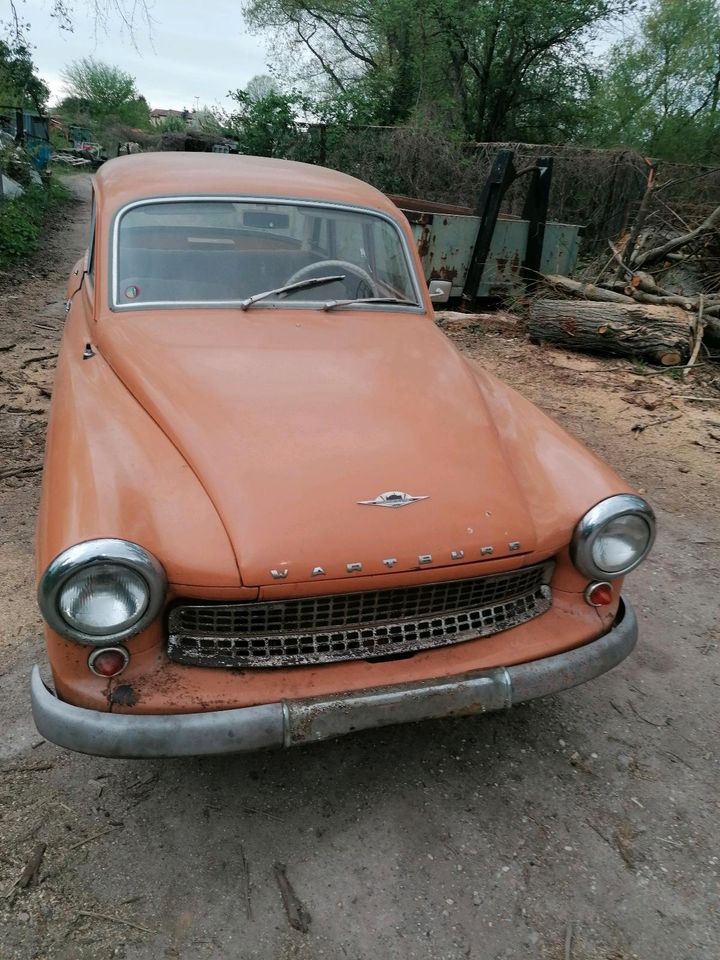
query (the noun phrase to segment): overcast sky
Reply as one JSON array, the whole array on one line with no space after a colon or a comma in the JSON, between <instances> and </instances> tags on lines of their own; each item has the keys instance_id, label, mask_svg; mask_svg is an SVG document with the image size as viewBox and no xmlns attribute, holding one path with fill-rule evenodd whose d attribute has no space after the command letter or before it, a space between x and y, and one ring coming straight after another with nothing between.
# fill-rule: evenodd
<instances>
[{"instance_id":1,"label":"overcast sky","mask_svg":"<svg viewBox=\"0 0 720 960\"><path fill-rule=\"evenodd\" d=\"M147 0L153 21L151 36L140 20L135 31L136 50L127 31L118 20L112 20L105 31L86 18L85 0L74 0L74 32L60 31L56 21L50 17L51 0L21 0L17 3L19 15L30 23L30 39L34 47L34 59L40 75L51 88L53 102L63 95L62 71L69 62L87 56L118 66L135 77L138 89L154 108L192 109L197 105L226 105L227 90L243 87L253 75L267 72L265 38L251 35L243 23L240 0ZM6 4L0 0L0 10Z\"/></svg>"}]
</instances>

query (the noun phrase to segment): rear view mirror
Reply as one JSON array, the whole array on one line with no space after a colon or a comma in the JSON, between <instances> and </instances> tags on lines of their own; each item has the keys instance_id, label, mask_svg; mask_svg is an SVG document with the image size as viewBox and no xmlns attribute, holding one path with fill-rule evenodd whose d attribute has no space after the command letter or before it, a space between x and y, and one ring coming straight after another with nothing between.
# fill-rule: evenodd
<instances>
[{"instance_id":1,"label":"rear view mirror","mask_svg":"<svg viewBox=\"0 0 720 960\"><path fill-rule=\"evenodd\" d=\"M452 281L434 280L429 281L429 293L431 301L438 303L446 303L450 298Z\"/></svg>"},{"instance_id":2,"label":"rear view mirror","mask_svg":"<svg viewBox=\"0 0 720 960\"><path fill-rule=\"evenodd\" d=\"M245 211L243 214L243 226L256 227L267 229L288 229L290 222L289 215L280 213L268 211Z\"/></svg>"}]
</instances>

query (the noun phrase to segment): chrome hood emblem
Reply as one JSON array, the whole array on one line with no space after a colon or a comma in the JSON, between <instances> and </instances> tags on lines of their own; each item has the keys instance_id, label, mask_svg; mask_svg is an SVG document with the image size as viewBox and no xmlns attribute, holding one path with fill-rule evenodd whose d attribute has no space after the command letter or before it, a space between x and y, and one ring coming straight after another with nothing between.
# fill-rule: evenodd
<instances>
[{"instance_id":1,"label":"chrome hood emblem","mask_svg":"<svg viewBox=\"0 0 720 960\"><path fill-rule=\"evenodd\" d=\"M399 491L390 491L379 494L376 498L370 500L358 501L357 503L361 505L370 505L393 508L397 508L405 506L411 503L430 498L427 496L413 496L405 492Z\"/></svg>"}]
</instances>

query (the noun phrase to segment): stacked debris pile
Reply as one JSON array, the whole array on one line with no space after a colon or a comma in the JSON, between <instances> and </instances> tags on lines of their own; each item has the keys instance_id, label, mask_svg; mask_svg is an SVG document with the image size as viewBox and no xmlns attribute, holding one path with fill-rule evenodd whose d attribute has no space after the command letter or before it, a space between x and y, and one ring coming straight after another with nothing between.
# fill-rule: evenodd
<instances>
[{"instance_id":1,"label":"stacked debris pile","mask_svg":"<svg viewBox=\"0 0 720 960\"><path fill-rule=\"evenodd\" d=\"M160 138L159 151L212 152L237 152L237 145L223 136L200 130L193 130L183 131L172 131L163 133Z\"/></svg>"},{"instance_id":2,"label":"stacked debris pile","mask_svg":"<svg viewBox=\"0 0 720 960\"><path fill-rule=\"evenodd\" d=\"M669 367L695 362L701 351L720 347L720 206L702 203L673 208L663 199L662 192L671 182L658 186L654 175L649 178L647 188L632 225L616 243L609 242L609 257L590 279L578 280L552 275L540 275L537 293L529 305L529 334L535 339L549 341L569 348L627 356Z\"/></svg>"}]
</instances>

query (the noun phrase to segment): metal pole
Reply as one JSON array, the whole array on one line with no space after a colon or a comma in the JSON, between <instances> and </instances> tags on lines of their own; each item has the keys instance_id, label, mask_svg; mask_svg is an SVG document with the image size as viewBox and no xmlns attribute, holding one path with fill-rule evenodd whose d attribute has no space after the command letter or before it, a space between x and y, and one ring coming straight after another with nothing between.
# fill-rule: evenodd
<instances>
[{"instance_id":1,"label":"metal pole","mask_svg":"<svg viewBox=\"0 0 720 960\"><path fill-rule=\"evenodd\" d=\"M481 193L478 203L478 212L480 223L462 295L463 307L469 307L476 297L490 248L503 197L507 189L515 178L516 174L513 163L513 151L500 149L493 163L490 173Z\"/></svg>"},{"instance_id":2,"label":"metal pole","mask_svg":"<svg viewBox=\"0 0 720 960\"><path fill-rule=\"evenodd\" d=\"M526 282L526 289L530 292L536 288L541 268L543 247L549 201L553 164L552 158L538 158L531 175L531 180L521 217L529 222L526 252L521 271L521 275Z\"/></svg>"}]
</instances>

